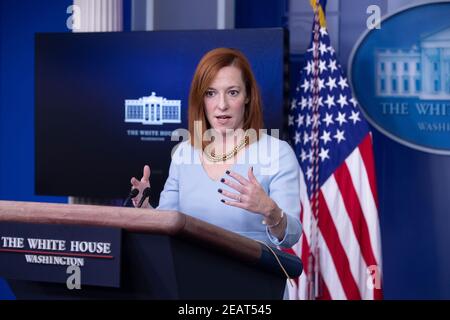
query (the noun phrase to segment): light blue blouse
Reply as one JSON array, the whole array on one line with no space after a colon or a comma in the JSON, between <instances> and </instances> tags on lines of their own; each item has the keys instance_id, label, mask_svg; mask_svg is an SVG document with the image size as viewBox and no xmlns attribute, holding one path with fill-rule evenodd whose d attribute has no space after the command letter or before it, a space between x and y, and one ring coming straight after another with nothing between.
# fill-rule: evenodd
<instances>
[{"instance_id":1,"label":"light blue blouse","mask_svg":"<svg viewBox=\"0 0 450 320\"><path fill-rule=\"evenodd\" d=\"M173 154L168 177L160 197L159 205L156 209L178 211L239 234L250 238L286 248L293 246L299 239L301 232L301 224L299 220L300 205L299 182L299 165L294 152L288 143L263 133L258 141L249 145L237 160L230 170L238 173L248 179L248 170L252 165L255 176L266 192L284 212L287 217L287 228L284 238L280 241L270 233L268 228L262 224L263 216L243 209L224 204L220 200L226 198L216 190L220 188L237 194L237 192L226 185L209 177L200 162L200 150L192 147L188 140L180 143ZM224 173L223 178L234 179Z\"/></svg>"}]
</instances>

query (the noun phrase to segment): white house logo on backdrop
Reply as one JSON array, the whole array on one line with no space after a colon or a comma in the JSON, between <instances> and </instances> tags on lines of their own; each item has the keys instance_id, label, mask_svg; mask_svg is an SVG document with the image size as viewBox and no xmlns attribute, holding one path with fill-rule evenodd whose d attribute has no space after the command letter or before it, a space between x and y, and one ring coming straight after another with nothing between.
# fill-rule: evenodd
<instances>
[{"instance_id":1,"label":"white house logo on backdrop","mask_svg":"<svg viewBox=\"0 0 450 320\"><path fill-rule=\"evenodd\" d=\"M349 66L349 75L354 94L369 122L382 133L396 141L414 149L432 153L450 155L450 23L448 19L450 15L450 1L433 1L406 8L382 19L381 28L367 31L361 38L353 50Z\"/></svg>"},{"instance_id":2,"label":"white house logo on backdrop","mask_svg":"<svg viewBox=\"0 0 450 320\"><path fill-rule=\"evenodd\" d=\"M427 99L450 99L450 27L434 33L423 37L420 42L420 47L415 45L408 50L403 50L400 48L378 49L376 53L376 92L378 97L417 97L422 100Z\"/></svg>"},{"instance_id":3,"label":"white house logo on backdrop","mask_svg":"<svg viewBox=\"0 0 450 320\"><path fill-rule=\"evenodd\" d=\"M141 123L145 125L159 125L171 123L181 123L181 100L169 100L160 96L156 96L155 91L149 96L145 96L138 99L125 99L125 123Z\"/></svg>"}]
</instances>

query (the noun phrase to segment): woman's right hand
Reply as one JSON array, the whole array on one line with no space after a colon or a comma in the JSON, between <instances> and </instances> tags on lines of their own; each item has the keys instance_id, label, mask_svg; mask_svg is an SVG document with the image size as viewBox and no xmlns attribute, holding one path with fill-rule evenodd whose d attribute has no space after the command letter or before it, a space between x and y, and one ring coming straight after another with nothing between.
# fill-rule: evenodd
<instances>
[{"instance_id":1,"label":"woman's right hand","mask_svg":"<svg viewBox=\"0 0 450 320\"><path fill-rule=\"evenodd\" d=\"M132 188L138 189L139 190L139 194L134 198L132 200L134 207L137 207L141 199L143 192L144 188L150 187L150 173L151 173L149 165L145 165L143 169L143 175L140 181L134 177L131 178L131 182ZM148 198L143 202L142 207L146 208L150 207L149 203Z\"/></svg>"}]
</instances>

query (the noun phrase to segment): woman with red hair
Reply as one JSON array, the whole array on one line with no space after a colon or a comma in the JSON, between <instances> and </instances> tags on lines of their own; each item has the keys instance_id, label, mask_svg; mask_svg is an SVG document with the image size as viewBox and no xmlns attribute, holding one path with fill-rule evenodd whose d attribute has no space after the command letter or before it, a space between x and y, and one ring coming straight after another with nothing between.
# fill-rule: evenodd
<instances>
[{"instance_id":1,"label":"woman with red hair","mask_svg":"<svg viewBox=\"0 0 450 320\"><path fill-rule=\"evenodd\" d=\"M173 154L168 177L160 197L158 209L179 211L245 236L284 247L292 247L298 240L301 233L301 225L299 219L300 206L299 183L299 165L293 150L286 142L266 134L263 125L262 104L259 89L247 58L239 50L227 48L217 48L206 53L197 66L191 85L189 99L189 139L180 143ZM132 187L140 191L140 195L132 200L137 205L144 189L150 185L150 167L145 165L141 181L133 177L131 181ZM144 206L151 207L146 199Z\"/></svg>"}]
</instances>

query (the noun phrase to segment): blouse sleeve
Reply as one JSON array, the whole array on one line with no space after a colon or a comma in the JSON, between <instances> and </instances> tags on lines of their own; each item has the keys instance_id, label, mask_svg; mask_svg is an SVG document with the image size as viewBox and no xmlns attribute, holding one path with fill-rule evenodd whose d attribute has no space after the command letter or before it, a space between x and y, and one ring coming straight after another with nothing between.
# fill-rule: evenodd
<instances>
[{"instance_id":1,"label":"blouse sleeve","mask_svg":"<svg viewBox=\"0 0 450 320\"><path fill-rule=\"evenodd\" d=\"M172 159L169 170L169 174L164 186L164 188L160 195L159 206L155 209L168 210L179 211L179 164Z\"/></svg>"},{"instance_id":2,"label":"blouse sleeve","mask_svg":"<svg viewBox=\"0 0 450 320\"><path fill-rule=\"evenodd\" d=\"M300 185L299 187L300 171L299 164L294 152L288 143L284 141L280 141L280 150L278 162L279 170L271 177L269 187L269 195L285 213L287 220L287 225L284 238L280 241L274 236L270 232L267 226L266 231L268 237L273 244L285 248L289 248L298 242L302 231L302 227L299 219L300 213Z\"/></svg>"}]
</instances>

